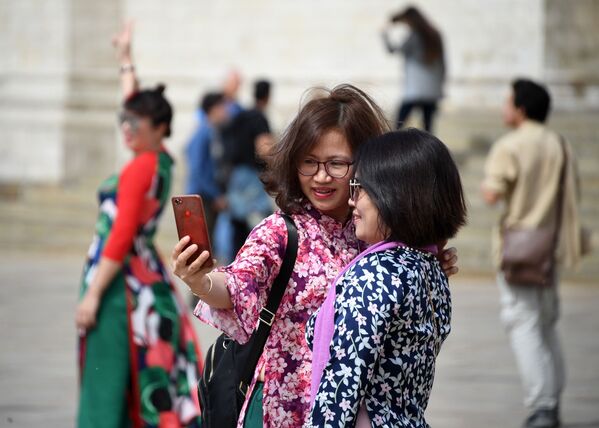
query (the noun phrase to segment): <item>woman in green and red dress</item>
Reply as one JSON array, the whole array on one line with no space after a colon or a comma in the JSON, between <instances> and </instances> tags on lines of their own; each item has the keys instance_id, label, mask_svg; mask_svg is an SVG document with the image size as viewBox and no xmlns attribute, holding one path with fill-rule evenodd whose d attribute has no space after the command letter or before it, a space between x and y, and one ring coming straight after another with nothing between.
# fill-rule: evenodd
<instances>
[{"instance_id":1,"label":"woman in green and red dress","mask_svg":"<svg viewBox=\"0 0 599 428\"><path fill-rule=\"evenodd\" d=\"M163 139L169 136L173 110L163 94L164 86L146 90L138 90L133 67L130 60L130 26L115 40L121 61L121 79L126 97L119 117L125 143L135 156L120 172L104 181L99 190L100 209L94 238L89 250L82 281L80 302L77 309L76 322L81 335L79 360L81 385L77 427L150 427L171 428L199 426L199 408L195 386L201 369L200 355L193 329L186 315L186 305L178 298L153 241L159 218L168 199L171 182L172 159L163 147Z\"/></svg>"}]
</instances>

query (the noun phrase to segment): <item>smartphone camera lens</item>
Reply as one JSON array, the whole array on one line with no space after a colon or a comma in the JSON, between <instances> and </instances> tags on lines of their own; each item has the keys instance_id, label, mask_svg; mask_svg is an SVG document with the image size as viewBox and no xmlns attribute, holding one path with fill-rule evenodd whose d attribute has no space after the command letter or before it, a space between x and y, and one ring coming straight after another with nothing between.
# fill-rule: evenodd
<instances>
[{"instance_id":1,"label":"smartphone camera lens","mask_svg":"<svg viewBox=\"0 0 599 428\"><path fill-rule=\"evenodd\" d=\"M180 205L182 204L182 202L181 198L175 198L174 200L175 204Z\"/></svg>"}]
</instances>

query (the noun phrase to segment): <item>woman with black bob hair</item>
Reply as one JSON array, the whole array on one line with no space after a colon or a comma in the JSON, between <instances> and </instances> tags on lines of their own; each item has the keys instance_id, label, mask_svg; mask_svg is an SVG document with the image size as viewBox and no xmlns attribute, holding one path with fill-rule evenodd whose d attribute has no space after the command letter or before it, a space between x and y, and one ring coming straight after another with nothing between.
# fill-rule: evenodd
<instances>
[{"instance_id":1,"label":"woman with black bob hair","mask_svg":"<svg viewBox=\"0 0 599 428\"><path fill-rule=\"evenodd\" d=\"M128 25L115 41L121 63L121 82L124 98L118 120L124 143L133 157L119 173L111 176L101 184L98 193L99 209L94 238L89 248L81 282L80 300L75 316L79 334L80 395L77 422L79 428L102 426L107 428L134 427L199 427L199 404L195 393L201 362L194 331L181 304L154 242L158 221L169 198L174 162L162 143L171 133L172 108L164 95L164 85L139 90L130 54L131 30Z\"/></svg>"},{"instance_id":2,"label":"woman with black bob hair","mask_svg":"<svg viewBox=\"0 0 599 428\"><path fill-rule=\"evenodd\" d=\"M437 250L466 223L466 206L458 170L447 147L433 135L416 129L408 129L384 134L359 147L355 159L355 176L350 182L350 199L357 238L370 246L356 257L336 278L321 309L310 317L306 329L306 338L313 351L312 394L312 409L306 427L388 426L401 427L428 427L424 416L433 382L436 358L442 343L450 332L451 300L447 277L436 257Z\"/></svg>"}]
</instances>

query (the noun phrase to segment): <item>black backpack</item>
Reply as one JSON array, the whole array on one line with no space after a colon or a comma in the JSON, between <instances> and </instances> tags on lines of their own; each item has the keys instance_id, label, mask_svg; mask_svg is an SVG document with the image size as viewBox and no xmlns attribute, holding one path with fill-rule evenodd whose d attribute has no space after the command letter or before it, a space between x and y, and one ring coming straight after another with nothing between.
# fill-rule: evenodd
<instances>
[{"instance_id":1,"label":"black backpack","mask_svg":"<svg viewBox=\"0 0 599 428\"><path fill-rule=\"evenodd\" d=\"M283 215L287 227L288 241L282 265L278 275L273 285L266 304L260 312L260 321L257 328L248 342L242 345L236 342L225 334L220 335L208 351L201 379L198 384L198 389L201 411L202 428L235 428L250 384L253 378L258 361L262 353L278 308L288 283L295 264L298 244L296 227L290 216Z\"/></svg>"}]
</instances>

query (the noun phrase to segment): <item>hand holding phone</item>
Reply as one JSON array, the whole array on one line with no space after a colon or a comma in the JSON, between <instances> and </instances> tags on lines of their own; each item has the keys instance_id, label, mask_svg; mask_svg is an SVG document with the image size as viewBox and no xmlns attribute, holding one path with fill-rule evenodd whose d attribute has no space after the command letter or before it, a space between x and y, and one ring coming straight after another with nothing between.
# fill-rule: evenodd
<instances>
[{"instance_id":1,"label":"hand holding phone","mask_svg":"<svg viewBox=\"0 0 599 428\"><path fill-rule=\"evenodd\" d=\"M195 261L203 251L208 251L211 256L205 263L203 267L213 267L212 253L202 200L199 195L182 195L180 196L175 196L171 198L178 234L180 241L184 236L189 236L190 240L185 249L194 243L198 246L198 250L188 258L186 264L188 265Z\"/></svg>"}]
</instances>

